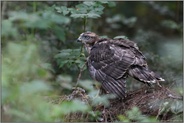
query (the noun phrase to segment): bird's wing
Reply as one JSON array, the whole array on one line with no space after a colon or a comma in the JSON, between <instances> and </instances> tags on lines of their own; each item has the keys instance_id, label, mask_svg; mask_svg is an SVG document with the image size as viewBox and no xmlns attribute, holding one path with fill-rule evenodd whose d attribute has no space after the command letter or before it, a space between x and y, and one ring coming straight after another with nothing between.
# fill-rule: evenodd
<instances>
[{"instance_id":1,"label":"bird's wing","mask_svg":"<svg viewBox=\"0 0 184 123\"><path fill-rule=\"evenodd\" d=\"M136 79L140 81L148 84L149 86L150 84L151 83L155 83L159 81L165 81L164 79L160 77L160 76L149 69L147 64L146 59L142 53L138 48L135 42L129 41L130 40L125 40L119 39L121 40L117 41L116 40L117 44L125 46L130 48L133 53L134 53L135 57L135 61L130 67L128 71L128 74Z\"/></svg>"},{"instance_id":2,"label":"bird's wing","mask_svg":"<svg viewBox=\"0 0 184 123\"><path fill-rule=\"evenodd\" d=\"M98 81L102 83L102 86L105 90L115 94L119 97L123 98L125 95L125 80L127 71L132 64L134 64L135 60L135 55L131 50L129 47L122 46L124 45L119 46L111 42L103 40L104 41L95 44L91 50L90 57L89 55L88 62L88 68L92 77Z\"/></svg>"},{"instance_id":3,"label":"bird's wing","mask_svg":"<svg viewBox=\"0 0 184 123\"><path fill-rule=\"evenodd\" d=\"M146 58L145 57L139 49L136 43L132 41L124 39L118 39L114 40L111 40L109 41L116 45L121 47L125 47L131 51L135 56L135 60L134 65L142 66L147 67L147 66Z\"/></svg>"}]
</instances>

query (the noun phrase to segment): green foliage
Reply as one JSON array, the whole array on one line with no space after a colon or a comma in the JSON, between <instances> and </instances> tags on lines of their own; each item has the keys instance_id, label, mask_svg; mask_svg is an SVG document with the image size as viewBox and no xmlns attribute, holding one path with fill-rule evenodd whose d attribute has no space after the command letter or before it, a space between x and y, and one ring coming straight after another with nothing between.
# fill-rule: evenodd
<instances>
[{"instance_id":1,"label":"green foliage","mask_svg":"<svg viewBox=\"0 0 184 123\"><path fill-rule=\"evenodd\" d=\"M57 75L56 82L57 83L60 85L61 89L67 89L71 90L72 88L72 77L70 76L65 76L59 75L58 77ZM58 85L57 84L57 86L58 86Z\"/></svg>"},{"instance_id":2,"label":"green foliage","mask_svg":"<svg viewBox=\"0 0 184 123\"><path fill-rule=\"evenodd\" d=\"M5 36L5 37L9 36L16 37L18 34L17 35L18 31L17 33L17 28L13 27L13 25L11 21L9 20L3 20L2 23L2 28L1 37Z\"/></svg>"},{"instance_id":3,"label":"green foliage","mask_svg":"<svg viewBox=\"0 0 184 123\"><path fill-rule=\"evenodd\" d=\"M181 29L182 27L175 22L171 20L165 20L161 22L161 25L166 28L173 29Z\"/></svg>"},{"instance_id":4,"label":"green foliage","mask_svg":"<svg viewBox=\"0 0 184 123\"><path fill-rule=\"evenodd\" d=\"M11 81L12 84L15 83L19 82L20 80L23 81L28 81L36 79L40 79L42 77L48 77L49 75L49 73L45 71L42 67L39 67L40 62L41 63L40 59L38 59L37 46L34 44L29 43L31 42L26 42L26 41L20 44L14 43L9 43L7 46L6 51L3 51L3 64L2 71L3 69L2 78L2 83L5 85L9 85ZM32 64L33 63L35 64ZM17 72L14 72L15 71Z\"/></svg>"},{"instance_id":5,"label":"green foliage","mask_svg":"<svg viewBox=\"0 0 184 123\"><path fill-rule=\"evenodd\" d=\"M134 107L132 107L132 109L126 112L126 116L122 115L119 115L118 117L120 121L125 122L133 122L131 121L138 122L159 122L155 119L157 118L150 117L145 115L143 115L139 109L140 108Z\"/></svg>"},{"instance_id":6,"label":"green foliage","mask_svg":"<svg viewBox=\"0 0 184 123\"><path fill-rule=\"evenodd\" d=\"M37 66L42 63L41 62L37 53L37 49L36 45L28 42L18 44L12 43L8 43L6 51L3 52L3 66L2 71L3 69L2 80L2 87L3 85L2 95L3 99L2 100L3 104L8 104L12 108L6 112L16 118L13 120L19 121L23 120L27 121L27 120L31 121L31 119L37 119L37 117L35 113L34 115L36 116L32 116L28 115L30 111L30 113L35 109L43 105L34 105L39 102L45 104L44 102L40 100L40 96L44 93L47 94L44 92L49 92L51 88L49 86L44 80L43 78L47 78L50 74L42 68ZM27 104L29 104L29 107L27 107ZM43 110L42 114L45 111ZM39 112L34 111L37 113Z\"/></svg>"},{"instance_id":7,"label":"green foliage","mask_svg":"<svg viewBox=\"0 0 184 123\"><path fill-rule=\"evenodd\" d=\"M62 114L66 114L73 113L78 111L79 112L86 112L89 108L85 103L80 101L81 100L74 100L70 101L66 102L67 101L62 102L60 106L61 106L60 110L58 108L55 110L59 110L59 112L62 112Z\"/></svg>"},{"instance_id":8,"label":"green foliage","mask_svg":"<svg viewBox=\"0 0 184 123\"><path fill-rule=\"evenodd\" d=\"M137 20L137 17L132 16L134 17L127 17L123 15L119 14L117 14L111 17L108 17L107 19L107 23L109 23L112 28L117 29L121 28L121 24L125 25L131 28L132 27L136 24Z\"/></svg>"},{"instance_id":9,"label":"green foliage","mask_svg":"<svg viewBox=\"0 0 184 123\"><path fill-rule=\"evenodd\" d=\"M55 8L58 13L63 13L61 14L66 15L70 14L70 17L77 18L99 18L102 13L103 15L103 11L104 7L103 8L102 4L105 4L109 2L101 2L97 1L95 2L84 2L75 6L74 8L68 8L65 6L55 7Z\"/></svg>"},{"instance_id":10,"label":"green foliage","mask_svg":"<svg viewBox=\"0 0 184 123\"><path fill-rule=\"evenodd\" d=\"M175 117L180 114L181 114L183 110L183 106L182 101L178 100L174 100L176 101L165 101L161 102L159 109L158 116L161 115L163 115L169 112L173 112L171 113L175 114L171 117ZM179 119L178 117L178 120L183 120L181 118ZM168 95L171 96L173 95Z\"/></svg>"},{"instance_id":11,"label":"green foliage","mask_svg":"<svg viewBox=\"0 0 184 123\"><path fill-rule=\"evenodd\" d=\"M56 59L59 66L60 67L64 67L62 66L67 65L65 66L69 68L73 65L77 65L79 69L80 67L81 69L84 64L85 64L86 58L83 52L81 52L81 49L64 49L66 50L61 50L60 53L55 56L55 60Z\"/></svg>"},{"instance_id":12,"label":"green foliage","mask_svg":"<svg viewBox=\"0 0 184 123\"><path fill-rule=\"evenodd\" d=\"M124 36L118 36L114 37L114 39L128 39L128 37Z\"/></svg>"},{"instance_id":13,"label":"green foliage","mask_svg":"<svg viewBox=\"0 0 184 123\"><path fill-rule=\"evenodd\" d=\"M29 29L47 30L52 29L54 34L58 37L57 38L61 40L61 41L65 41L65 31L64 27L60 26L60 28L57 26L60 25L66 25L70 23L70 18L54 13L54 11L52 7L49 7L49 8L43 11L40 11L32 13L27 13L24 11L12 11L8 13L9 18L2 21L2 37L5 37L12 36L15 38L19 37L20 36L17 30L21 30L25 33L29 33ZM33 31L32 33L31 31L32 35L34 35ZM39 33L43 31L38 32Z\"/></svg>"},{"instance_id":14,"label":"green foliage","mask_svg":"<svg viewBox=\"0 0 184 123\"><path fill-rule=\"evenodd\" d=\"M79 85L88 91L88 95L90 99L91 106L99 106L97 105L101 104L105 106L109 106L109 99L111 99L115 98L115 96L110 94L106 95L99 95L100 91L99 93L99 90L95 89L93 86L95 82L93 81L85 80L81 80L80 82L79 80Z\"/></svg>"},{"instance_id":15,"label":"green foliage","mask_svg":"<svg viewBox=\"0 0 184 123\"><path fill-rule=\"evenodd\" d=\"M182 36L182 9L181 2L117 2L95 1L90 2L84 1L79 2L71 1L54 2L50 1L44 2L16 2L2 1L2 19L1 23L2 27L1 33L2 45L2 107L3 121L16 122L62 122L66 121L66 114L81 112L88 115L87 121L96 121L102 115L100 111L93 111L92 108L99 105L109 106L109 99L113 99L113 95L98 95L99 91L93 87L94 81L91 81L88 73L84 71L78 85L85 89L90 98L89 105L77 99L69 101L64 101L63 95L67 93L71 93L72 89L76 82L79 71L84 65L86 61L86 57L84 52L82 46L74 41L86 28L104 37L113 37L119 34L118 38L126 39L128 37L137 43L140 49L146 57L149 65L153 70L160 73L167 82L162 84L171 86L182 95L183 93L182 86ZM169 101L165 100L156 105L160 106L159 115L170 113L174 114L170 120L182 120L182 101ZM156 122L155 118L147 115L143 115L140 110L135 107L119 116L120 121L127 122L133 121L142 122ZM138 83L131 83L127 82L127 91L132 85L135 90ZM60 101L55 104L53 97ZM156 10L159 14L154 14ZM84 25L84 30L80 29ZM172 13L176 13L173 17Z\"/></svg>"},{"instance_id":16,"label":"green foliage","mask_svg":"<svg viewBox=\"0 0 184 123\"><path fill-rule=\"evenodd\" d=\"M40 66L43 64L40 59L40 57L37 52L37 47L34 43L28 42L24 42L22 43L8 43L6 50L7 51L3 51L3 63L2 86L3 87L2 94L2 99L3 105L7 105L11 108L6 111L6 114L10 115L13 117L12 121L45 121L49 122L56 121L63 121L64 115L75 112L86 112L89 108L88 106L79 100L65 101L59 104L54 104L47 102L44 98L49 96L57 93L53 92L53 88L49 84L46 79L49 77L49 72ZM60 79L61 82L65 80ZM13 65L12 63L13 60Z\"/></svg>"},{"instance_id":17,"label":"green foliage","mask_svg":"<svg viewBox=\"0 0 184 123\"><path fill-rule=\"evenodd\" d=\"M36 13L30 14L23 12L12 12L8 15L10 16L9 20L14 21L23 21L22 26L25 27L31 28L46 29L52 27L52 25L53 23L58 24L68 24L70 21L70 19L66 17L59 15L58 15L54 13L50 10L46 10L42 12L38 12Z\"/></svg>"},{"instance_id":18,"label":"green foliage","mask_svg":"<svg viewBox=\"0 0 184 123\"><path fill-rule=\"evenodd\" d=\"M65 6L61 6L59 7L54 5L55 8L58 13L60 13L65 16L70 16L72 18L79 18L83 19L83 24L84 28L83 31L86 31L87 19L95 19L101 17L101 16L103 13L104 8L106 8L102 5L104 4L108 4L107 3L110 5L108 6L113 6L113 2L102 2L98 1L87 2L83 1L85 2L78 4L74 7L70 8L68 8Z\"/></svg>"}]
</instances>

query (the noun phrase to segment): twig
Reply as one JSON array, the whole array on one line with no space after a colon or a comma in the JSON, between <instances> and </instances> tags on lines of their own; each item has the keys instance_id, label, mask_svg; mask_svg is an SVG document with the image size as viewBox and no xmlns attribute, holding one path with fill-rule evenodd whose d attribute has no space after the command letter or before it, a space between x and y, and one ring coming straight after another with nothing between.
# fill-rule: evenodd
<instances>
[{"instance_id":1,"label":"twig","mask_svg":"<svg viewBox=\"0 0 184 123\"><path fill-rule=\"evenodd\" d=\"M177 99L182 100L182 97L172 96L174 95L170 94L167 96L174 99Z\"/></svg>"},{"instance_id":2,"label":"twig","mask_svg":"<svg viewBox=\"0 0 184 123\"><path fill-rule=\"evenodd\" d=\"M171 98L176 99L182 100L184 98L182 96L178 97L180 96L176 96L172 94L171 94L171 90L170 90L167 88L165 89L169 92L170 92L170 94L166 95Z\"/></svg>"},{"instance_id":3,"label":"twig","mask_svg":"<svg viewBox=\"0 0 184 123\"><path fill-rule=\"evenodd\" d=\"M84 27L83 31L85 32L86 30L87 18L88 17L84 17L83 22L84 20Z\"/></svg>"},{"instance_id":4,"label":"twig","mask_svg":"<svg viewBox=\"0 0 184 123\"><path fill-rule=\"evenodd\" d=\"M84 68L87 62L87 59L86 61L80 69L80 71L78 75L77 81L75 86L75 90L76 89L80 78L82 73L84 70ZM81 53L79 54L84 54L85 58L86 57L84 53L84 44L81 48L81 52L80 50Z\"/></svg>"},{"instance_id":5,"label":"twig","mask_svg":"<svg viewBox=\"0 0 184 123\"><path fill-rule=\"evenodd\" d=\"M86 66L87 60L81 68L77 79L77 81L75 87L76 89L78 84L78 83L82 74L82 73L84 70L85 64Z\"/></svg>"}]
</instances>

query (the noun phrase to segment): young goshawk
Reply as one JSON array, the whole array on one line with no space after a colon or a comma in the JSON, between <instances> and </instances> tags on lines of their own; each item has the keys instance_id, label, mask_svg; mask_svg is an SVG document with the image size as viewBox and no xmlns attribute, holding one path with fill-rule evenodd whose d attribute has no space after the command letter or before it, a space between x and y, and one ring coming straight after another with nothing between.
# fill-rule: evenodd
<instances>
[{"instance_id":1,"label":"young goshawk","mask_svg":"<svg viewBox=\"0 0 184 123\"><path fill-rule=\"evenodd\" d=\"M149 70L146 60L144 56L137 46L136 43L127 39L117 38L119 39L100 38L99 36L92 32L85 32L81 34L77 40L78 41L83 43L89 55L88 59L87 60L87 66L91 76L93 79L101 83L103 89L108 92L111 93L115 94L117 97L121 98L125 98L126 80L127 76L131 76L137 80L148 84L149 85L152 83L157 83L160 81L165 81L160 76L155 74L153 71Z\"/></svg>"}]
</instances>

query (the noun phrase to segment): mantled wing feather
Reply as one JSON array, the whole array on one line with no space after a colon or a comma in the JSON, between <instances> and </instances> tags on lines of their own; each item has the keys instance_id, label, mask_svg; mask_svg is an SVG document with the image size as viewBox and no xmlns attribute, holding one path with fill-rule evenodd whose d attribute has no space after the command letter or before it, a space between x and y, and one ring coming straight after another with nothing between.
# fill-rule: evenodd
<instances>
[{"instance_id":1,"label":"mantled wing feather","mask_svg":"<svg viewBox=\"0 0 184 123\"><path fill-rule=\"evenodd\" d=\"M125 95L125 83L126 73L129 67L133 64L135 60L135 56L133 52L128 48L125 47L123 48L113 44L114 43L106 42L102 42L94 45L91 51L88 61L88 65L91 76L98 81L102 83L102 87L107 91L114 93L118 96L123 98Z\"/></svg>"},{"instance_id":2,"label":"mantled wing feather","mask_svg":"<svg viewBox=\"0 0 184 123\"><path fill-rule=\"evenodd\" d=\"M125 80L127 76L127 74L131 76L140 81L147 83L147 84L154 83L157 81L165 81L160 76L156 75L153 71L149 70L144 56L139 50L137 46L134 42L128 40L120 39L113 40L109 39L103 39L94 45L91 51L90 55L88 59L88 66L90 73L91 76L98 81L102 83L102 87L108 92L116 94L118 97L123 98L125 97L125 84L126 86Z\"/></svg>"},{"instance_id":3,"label":"mantled wing feather","mask_svg":"<svg viewBox=\"0 0 184 123\"><path fill-rule=\"evenodd\" d=\"M123 39L119 38L121 39L111 40L109 41L112 42L112 43L117 45L121 47L125 47L131 50L132 53L133 51L133 55L134 54L136 58L135 57L135 61L134 65L143 66L147 67L146 57L145 59L145 57L139 49L136 43L132 41L124 39Z\"/></svg>"},{"instance_id":4,"label":"mantled wing feather","mask_svg":"<svg viewBox=\"0 0 184 123\"><path fill-rule=\"evenodd\" d=\"M130 50L134 53L135 57L135 61L134 64L132 64L128 71L129 75L130 75L136 79L142 82L144 82L148 84L149 86L150 84L151 83L156 83L158 81L164 81L164 79L163 79L158 75L152 71L150 70L149 69L147 64L146 59L142 53L141 50L140 52L137 46L135 42L134 44L134 42L129 40L120 39L118 40L114 40L116 41L112 40L116 43L116 45L122 46L132 49Z\"/></svg>"}]
</instances>

